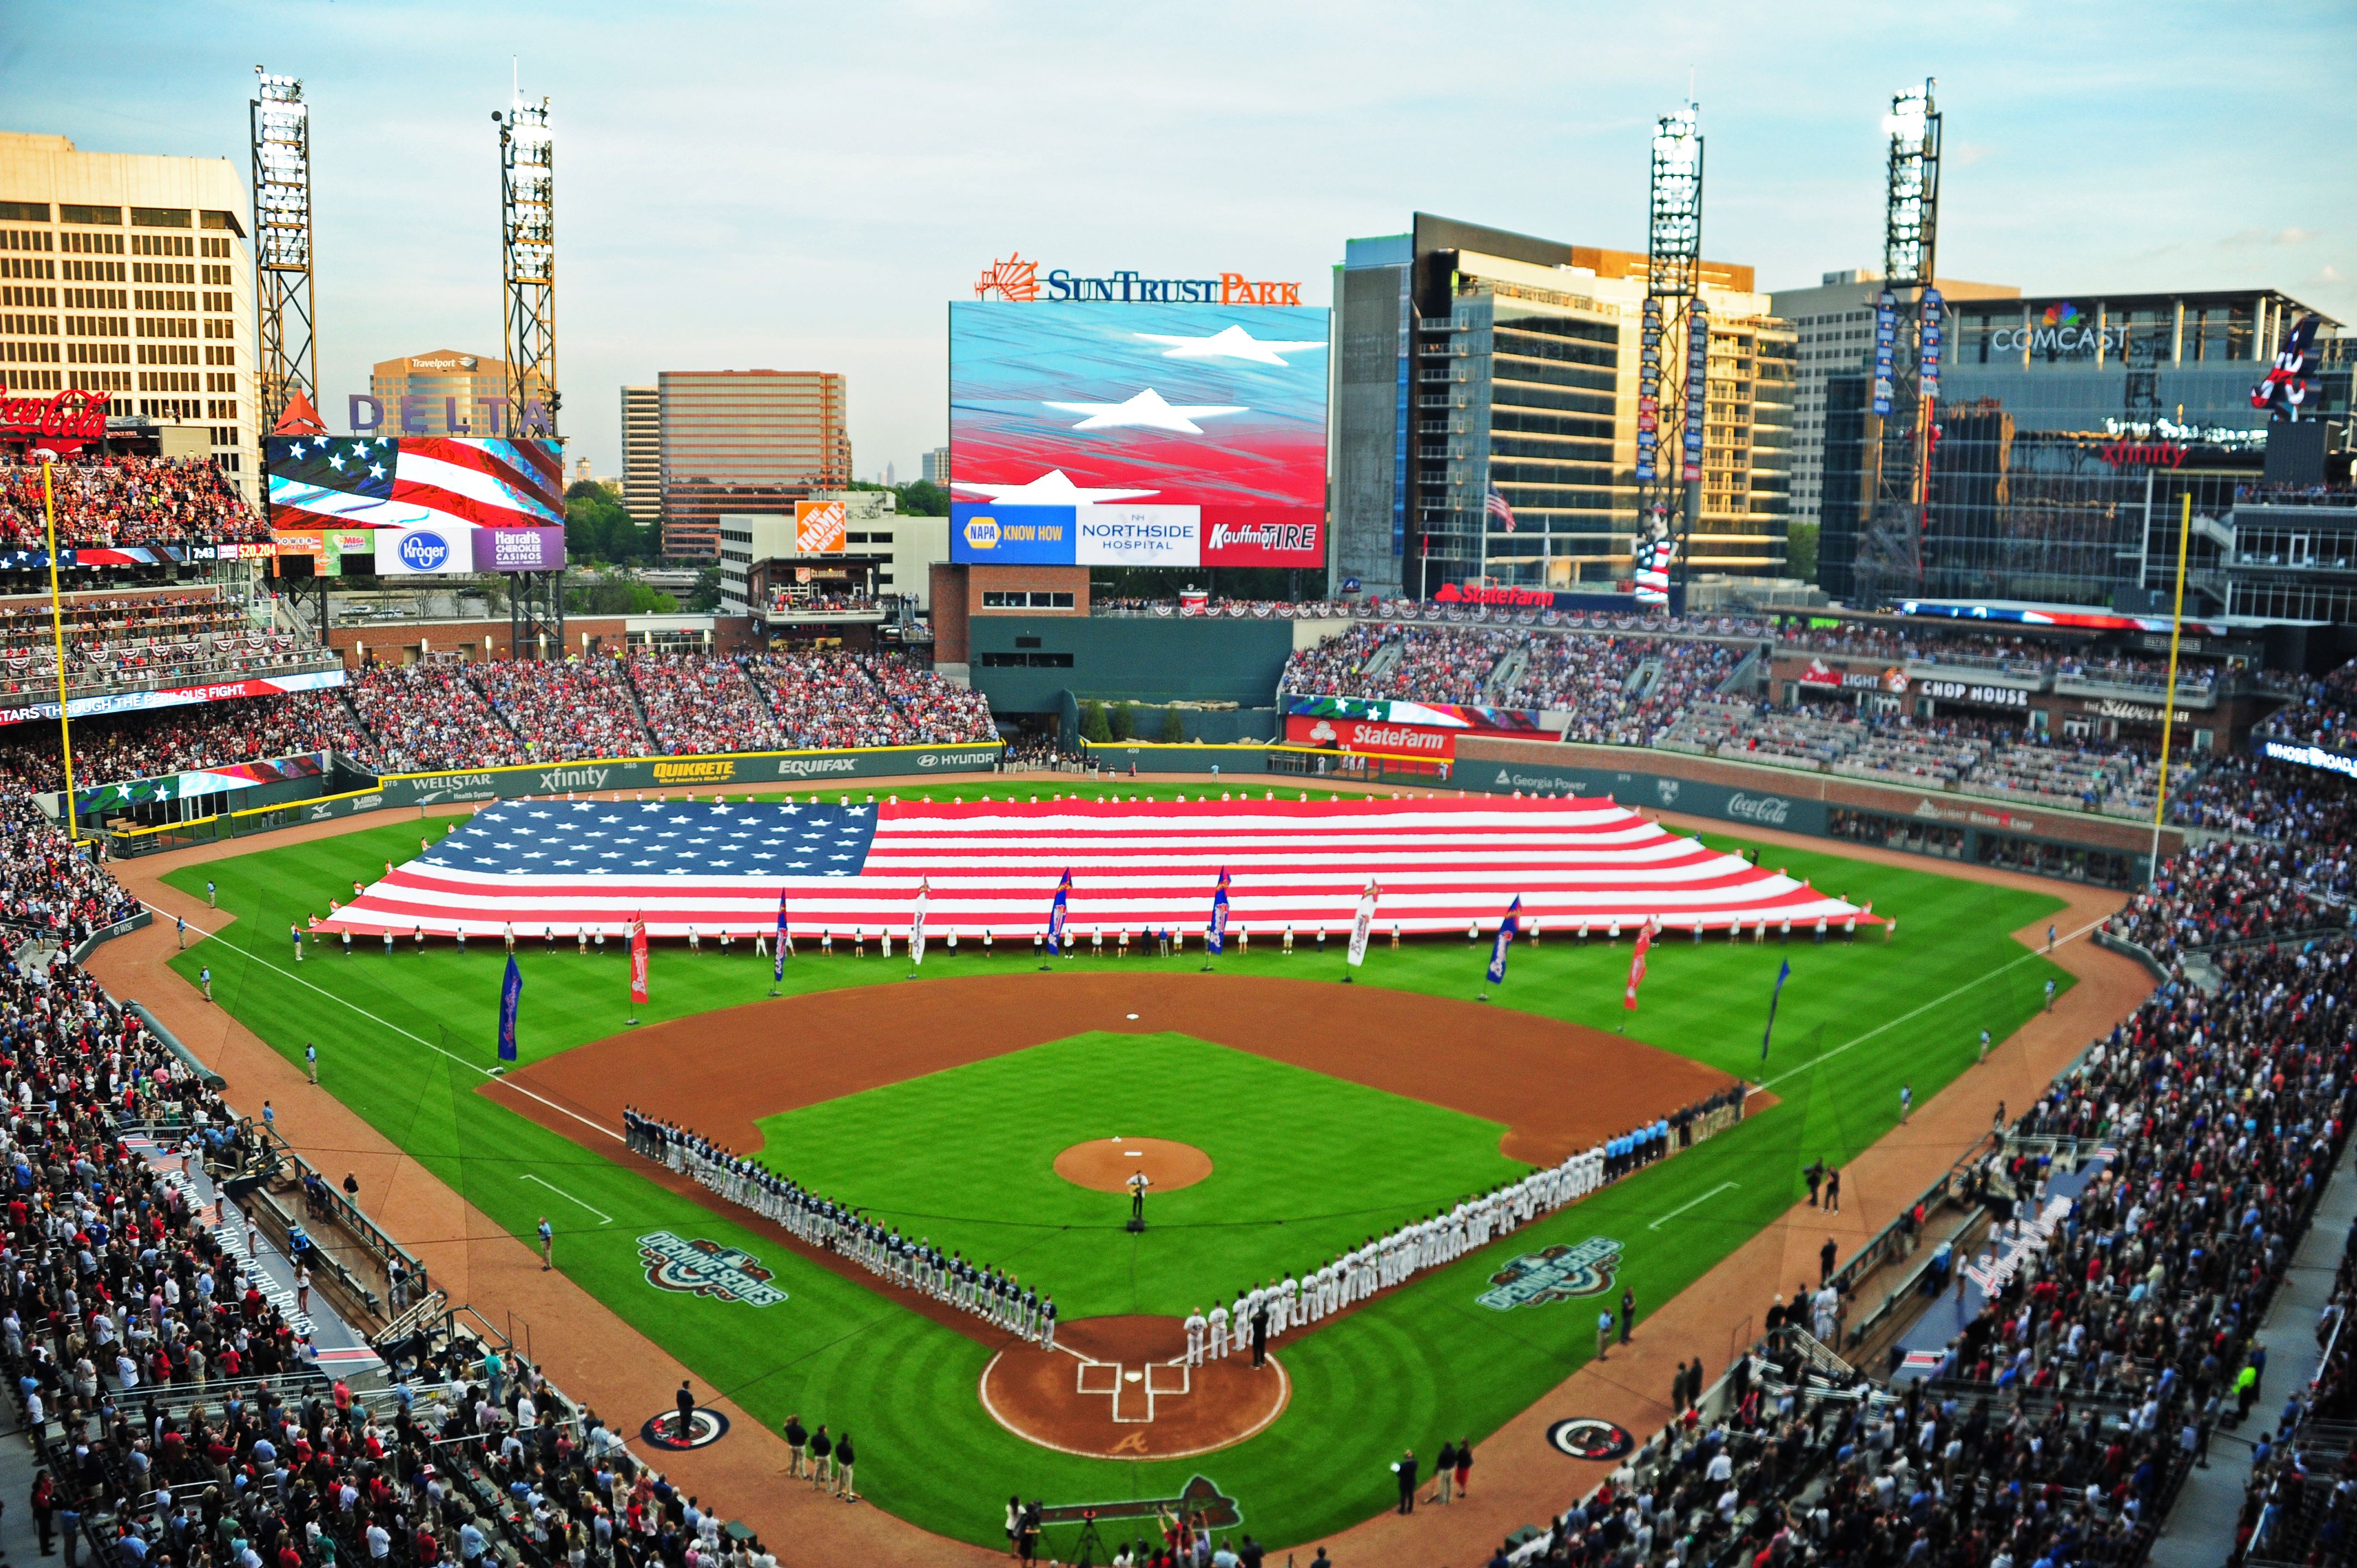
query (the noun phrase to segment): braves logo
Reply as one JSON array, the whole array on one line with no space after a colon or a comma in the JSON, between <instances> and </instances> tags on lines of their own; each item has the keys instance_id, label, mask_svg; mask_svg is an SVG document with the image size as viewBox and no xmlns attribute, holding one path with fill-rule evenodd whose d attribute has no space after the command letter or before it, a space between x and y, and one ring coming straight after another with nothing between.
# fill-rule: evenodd
<instances>
[{"instance_id":1,"label":"braves logo","mask_svg":"<svg viewBox=\"0 0 2357 1568\"><path fill-rule=\"evenodd\" d=\"M1491 1277L1492 1288L1477 1298L1480 1305L1501 1311L1598 1294L1609 1290L1623 1247L1617 1240L1597 1237L1575 1245L1555 1244L1534 1253L1522 1254Z\"/></svg>"},{"instance_id":2,"label":"braves logo","mask_svg":"<svg viewBox=\"0 0 2357 1568\"><path fill-rule=\"evenodd\" d=\"M764 1308L788 1300L787 1293L768 1283L775 1276L749 1253L705 1239L685 1239L661 1230L637 1239L649 1283L658 1288Z\"/></svg>"},{"instance_id":3,"label":"braves logo","mask_svg":"<svg viewBox=\"0 0 2357 1568\"><path fill-rule=\"evenodd\" d=\"M1562 1454L1576 1458L1602 1462L1620 1458L1635 1449L1634 1438L1625 1428L1599 1418L1573 1418L1555 1423L1546 1434L1548 1444Z\"/></svg>"}]
</instances>

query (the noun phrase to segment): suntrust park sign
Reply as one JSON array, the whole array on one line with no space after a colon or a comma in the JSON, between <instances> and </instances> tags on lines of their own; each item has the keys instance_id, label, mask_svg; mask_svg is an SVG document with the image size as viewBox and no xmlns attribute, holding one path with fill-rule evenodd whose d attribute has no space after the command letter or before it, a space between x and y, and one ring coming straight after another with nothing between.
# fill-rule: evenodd
<instances>
[{"instance_id":1,"label":"suntrust park sign","mask_svg":"<svg viewBox=\"0 0 2357 1568\"><path fill-rule=\"evenodd\" d=\"M1224 305L1301 306L1299 281L1254 279L1240 272L1222 271L1211 278L1152 277L1128 269L1100 276L1080 276L1058 268L1040 277L1039 262L1021 258L1018 252L983 269L974 285L974 297L1028 303L1040 301L1101 301L1143 303L1213 303Z\"/></svg>"}]
</instances>

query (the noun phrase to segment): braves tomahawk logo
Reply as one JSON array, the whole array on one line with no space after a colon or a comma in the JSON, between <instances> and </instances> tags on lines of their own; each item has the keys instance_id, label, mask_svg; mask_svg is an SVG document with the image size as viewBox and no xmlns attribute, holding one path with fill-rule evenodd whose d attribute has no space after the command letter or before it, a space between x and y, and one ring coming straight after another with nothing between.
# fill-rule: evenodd
<instances>
[{"instance_id":1,"label":"braves tomahawk logo","mask_svg":"<svg viewBox=\"0 0 2357 1568\"><path fill-rule=\"evenodd\" d=\"M704 1239L685 1239L661 1230L637 1239L649 1283L658 1288L764 1308L788 1300L787 1293L769 1283L775 1275L748 1252Z\"/></svg>"},{"instance_id":2,"label":"braves tomahawk logo","mask_svg":"<svg viewBox=\"0 0 2357 1568\"><path fill-rule=\"evenodd\" d=\"M1597 1237L1575 1245L1555 1243L1536 1252L1519 1255L1490 1278L1492 1288L1477 1298L1480 1305L1501 1311L1598 1294L1609 1290L1623 1249L1617 1240Z\"/></svg>"}]
</instances>

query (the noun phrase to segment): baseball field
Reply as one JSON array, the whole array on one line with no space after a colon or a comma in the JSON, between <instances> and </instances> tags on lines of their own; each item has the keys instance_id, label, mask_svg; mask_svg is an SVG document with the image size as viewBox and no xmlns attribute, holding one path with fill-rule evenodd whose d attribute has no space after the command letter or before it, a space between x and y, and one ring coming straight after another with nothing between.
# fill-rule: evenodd
<instances>
[{"instance_id":1,"label":"baseball field","mask_svg":"<svg viewBox=\"0 0 2357 1568\"><path fill-rule=\"evenodd\" d=\"M289 1059L318 1043L326 1089L518 1238L551 1219L558 1266L720 1391L774 1427L792 1412L857 1437L863 1493L877 1506L941 1534L996 1546L1008 1493L1070 1507L1217 1492L1264 1542L1313 1542L1389 1505L1388 1457L1492 1432L1593 1356L1598 1306L1633 1289L1642 1318L1792 1205L1812 1159L1842 1165L1898 1122L1902 1086L1921 1103L1973 1063L1982 1029L2002 1040L2072 977L2009 936L2060 909L2061 898L1824 852L1763 847L1762 859L1899 921L1846 943L1664 940L1654 948L1639 1010L1622 1010L1629 948L1554 935L1515 950L1507 981L1480 1004L1486 941L1377 942L1350 987L1340 942L1284 955L1264 938L1244 956L1065 960L1043 975L1028 953L932 950L917 980L904 957L797 954L772 1001L770 966L748 950L658 948L634 1028L624 952L522 943L518 1064L494 1079L500 944L313 944L296 963L287 929L451 825L410 819L175 871L167 880L199 897L214 879L226 928L174 963ZM1076 1345L1127 1344L1252 1283L1316 1267L1342 1249L1710 1092L1737 1076L1765 1090L1743 1123L1275 1348L1283 1382L1237 1439L1203 1451L1114 1412L1123 1395L1075 1380L1071 1423L1119 1439L1052 1442L985 1400L985 1369L1012 1350L1006 1337L867 1276L627 1153L614 1136L624 1102L654 1108L888 1223L1009 1270L1054 1295ZM1200 1152L1209 1171L1151 1199L1146 1231L1126 1231L1127 1199L1058 1172L1071 1151L1149 1137ZM1498 1292L1492 1278L1554 1248L1605 1263L1555 1292ZM660 1261L686 1251L766 1272L761 1301L699 1292L696 1275ZM1780 962L1792 966L1764 1061L1761 1034ZM923 791L936 800L1006 791L996 780Z\"/></svg>"}]
</instances>

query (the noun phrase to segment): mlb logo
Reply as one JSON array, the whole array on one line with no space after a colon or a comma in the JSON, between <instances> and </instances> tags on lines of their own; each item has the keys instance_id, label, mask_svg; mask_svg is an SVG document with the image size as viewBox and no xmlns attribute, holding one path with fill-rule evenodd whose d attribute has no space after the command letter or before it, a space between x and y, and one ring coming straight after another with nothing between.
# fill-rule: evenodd
<instances>
[{"instance_id":1,"label":"mlb logo","mask_svg":"<svg viewBox=\"0 0 2357 1568\"><path fill-rule=\"evenodd\" d=\"M801 553L836 553L845 549L846 518L845 503L839 500L817 501L796 501L796 549Z\"/></svg>"}]
</instances>

